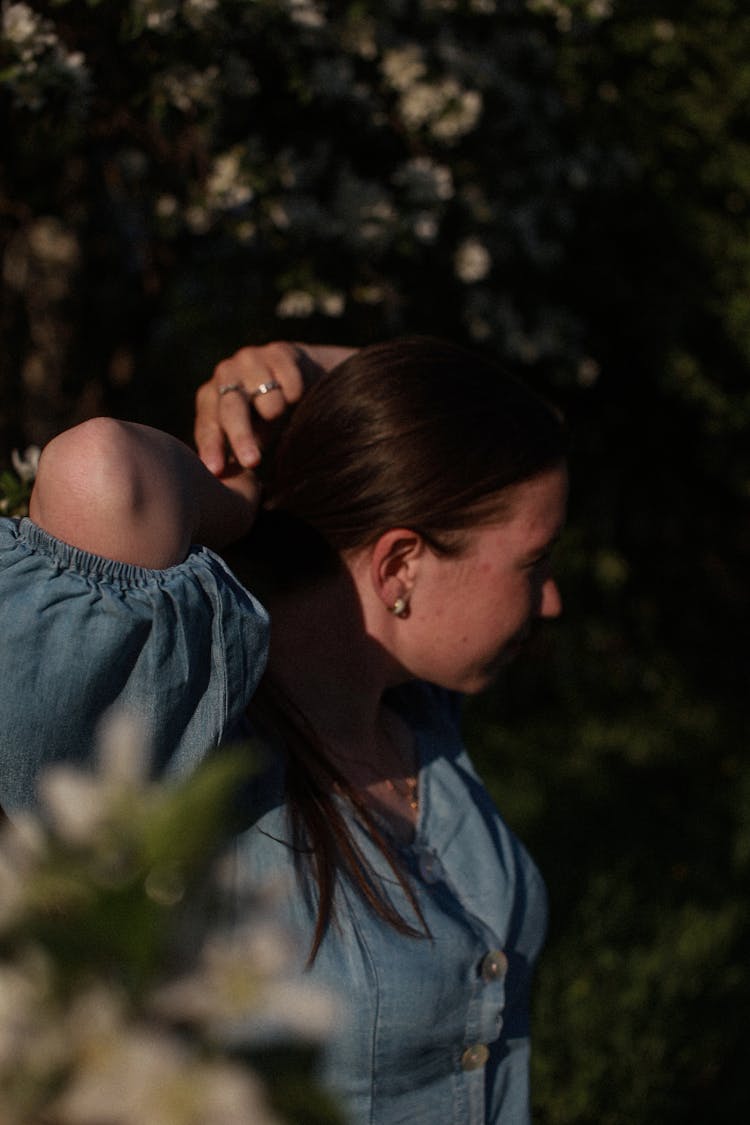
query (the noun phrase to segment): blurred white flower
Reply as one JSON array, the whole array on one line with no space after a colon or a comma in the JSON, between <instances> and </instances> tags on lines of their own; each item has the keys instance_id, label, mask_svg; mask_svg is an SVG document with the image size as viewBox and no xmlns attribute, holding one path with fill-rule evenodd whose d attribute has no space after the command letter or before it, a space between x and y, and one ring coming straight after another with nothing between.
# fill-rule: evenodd
<instances>
[{"instance_id":1,"label":"blurred white flower","mask_svg":"<svg viewBox=\"0 0 750 1125\"><path fill-rule=\"evenodd\" d=\"M38 789L44 810L61 839L78 846L94 843L120 803L146 786L150 762L147 733L141 723L133 716L114 711L106 715L100 724L97 743L98 772L93 773L65 764L50 767L39 776Z\"/></svg>"},{"instance_id":2,"label":"blurred white flower","mask_svg":"<svg viewBox=\"0 0 750 1125\"><path fill-rule=\"evenodd\" d=\"M455 142L475 127L482 112L482 99L479 91L463 89L456 79L450 76L436 82L416 82L402 92L399 104L399 111L406 126L413 130L427 126L435 137L449 143Z\"/></svg>"},{"instance_id":3,"label":"blurred white flower","mask_svg":"<svg viewBox=\"0 0 750 1125\"><path fill-rule=\"evenodd\" d=\"M133 14L142 19L148 29L161 33L170 31L177 15L178 7L178 0L133 0Z\"/></svg>"},{"instance_id":4,"label":"blurred white flower","mask_svg":"<svg viewBox=\"0 0 750 1125\"><path fill-rule=\"evenodd\" d=\"M22 456L16 448L11 452L11 460L13 468L16 473L21 480L28 483L32 482L36 477L41 450L37 445L31 445L27 447Z\"/></svg>"},{"instance_id":5,"label":"blurred white flower","mask_svg":"<svg viewBox=\"0 0 750 1125\"><path fill-rule=\"evenodd\" d=\"M461 90L457 83L453 84L447 82L443 89L446 99L443 110L431 126L431 131L435 137L448 142L454 142L472 130L478 122L482 112L483 104L481 94L475 90Z\"/></svg>"},{"instance_id":6,"label":"blurred white flower","mask_svg":"<svg viewBox=\"0 0 750 1125\"><path fill-rule=\"evenodd\" d=\"M188 226L192 232L199 235L207 232L211 227L211 216L207 208L198 204L194 204L185 209L185 219Z\"/></svg>"},{"instance_id":7,"label":"blurred white flower","mask_svg":"<svg viewBox=\"0 0 750 1125\"><path fill-rule=\"evenodd\" d=\"M173 217L177 214L179 207L177 198L174 195L168 194L158 196L156 201L155 210L159 218L166 219Z\"/></svg>"},{"instance_id":8,"label":"blurred white flower","mask_svg":"<svg viewBox=\"0 0 750 1125\"><path fill-rule=\"evenodd\" d=\"M312 986L292 963L296 948L272 917L275 899L241 880L231 880L231 892L241 891L242 926L228 932L211 929L196 963L198 933L182 931L193 915L168 910L182 898L189 878L204 874L203 857L213 848L197 845L193 859L185 858L185 831L211 834L221 787L235 782L237 761L215 759L180 784L148 782L149 758L136 725L113 713L100 730L97 774L89 775L65 765L44 773L39 786L48 811L47 821L16 812L0 833L0 1116L3 1125L22 1125L43 1120L62 1125L197 1125L282 1125L269 1107L262 1081L234 1048L317 1040L331 1028L336 1014L329 994ZM129 864L125 883L106 879L108 865L119 857ZM230 888L212 885L209 892L222 900ZM207 820L202 825L200 794L205 795ZM149 899L166 908L154 914ZM183 975L175 980L175 955ZM204 914L203 898L192 907Z\"/></svg>"},{"instance_id":9,"label":"blurred white flower","mask_svg":"<svg viewBox=\"0 0 750 1125\"><path fill-rule=\"evenodd\" d=\"M585 356L580 361L578 365L577 376L577 380L580 385L586 387L592 386L598 379L601 371L601 367L597 360L589 356Z\"/></svg>"},{"instance_id":10,"label":"blurred white flower","mask_svg":"<svg viewBox=\"0 0 750 1125\"><path fill-rule=\"evenodd\" d=\"M344 294L338 291L326 291L318 297L318 306L320 310L324 315L335 318L342 316L345 308L345 299Z\"/></svg>"},{"instance_id":11,"label":"blurred white flower","mask_svg":"<svg viewBox=\"0 0 750 1125\"><path fill-rule=\"evenodd\" d=\"M238 146L215 157L206 185L207 200L210 206L221 209L232 209L243 206L252 200L254 192L242 167L242 147Z\"/></svg>"},{"instance_id":12,"label":"blurred white flower","mask_svg":"<svg viewBox=\"0 0 750 1125\"><path fill-rule=\"evenodd\" d=\"M399 106L401 115L405 123L412 129L419 128L437 117L441 111L444 103L440 87L434 84L425 82L415 82L405 89L400 100Z\"/></svg>"},{"instance_id":13,"label":"blurred white flower","mask_svg":"<svg viewBox=\"0 0 750 1125\"><path fill-rule=\"evenodd\" d=\"M429 212L422 212L415 217L414 222L414 233L418 240L427 243L433 242L437 237L439 229L439 224L435 215Z\"/></svg>"},{"instance_id":14,"label":"blurred white flower","mask_svg":"<svg viewBox=\"0 0 750 1125\"><path fill-rule=\"evenodd\" d=\"M33 38L40 25L40 17L24 2L4 4L2 10L2 30L3 38L18 46L26 43Z\"/></svg>"},{"instance_id":15,"label":"blurred white flower","mask_svg":"<svg viewBox=\"0 0 750 1125\"><path fill-rule=\"evenodd\" d=\"M198 969L188 976L157 989L152 998L152 1008L159 1015L181 1024L198 1024L224 1045L246 1045L269 1039L303 1038L309 1041L320 1039L330 1031L337 1013L335 1002L329 992L314 985L290 968L292 947L285 933L276 925L256 918L251 925L232 933L213 936L206 942Z\"/></svg>"},{"instance_id":16,"label":"blurred white flower","mask_svg":"<svg viewBox=\"0 0 750 1125\"><path fill-rule=\"evenodd\" d=\"M427 71L422 48L415 44L409 44L403 47L393 48L384 53L381 63L381 70L387 82L395 90L404 92L424 77Z\"/></svg>"},{"instance_id":17,"label":"blurred white flower","mask_svg":"<svg viewBox=\"0 0 750 1125\"><path fill-rule=\"evenodd\" d=\"M6 1094L19 1076L28 1071L29 1060L32 1059L37 1073L42 1075L65 1061L68 1049L64 1028L60 1026L52 992L52 965L48 956L38 949L28 948L12 962L0 962L0 1088Z\"/></svg>"},{"instance_id":18,"label":"blurred white flower","mask_svg":"<svg viewBox=\"0 0 750 1125\"><path fill-rule=\"evenodd\" d=\"M324 6L314 0L287 0L287 4L290 20L297 25L312 28L319 28L325 25L326 19Z\"/></svg>"},{"instance_id":19,"label":"blurred white flower","mask_svg":"<svg viewBox=\"0 0 750 1125\"><path fill-rule=\"evenodd\" d=\"M276 315L281 318L308 317L315 311L315 301L312 294L304 290L297 289L286 292L281 298L276 307Z\"/></svg>"},{"instance_id":20,"label":"blurred white flower","mask_svg":"<svg viewBox=\"0 0 750 1125\"><path fill-rule=\"evenodd\" d=\"M184 65L179 65L156 75L155 88L169 103L182 112L189 113L197 107L209 107L214 105L217 99L219 68L213 65L201 70L196 70Z\"/></svg>"},{"instance_id":21,"label":"blurred white flower","mask_svg":"<svg viewBox=\"0 0 750 1125\"><path fill-rule=\"evenodd\" d=\"M484 244L474 237L468 237L460 244L454 256L454 266L457 278L468 284L477 282L485 278L490 271L492 264L491 256Z\"/></svg>"},{"instance_id":22,"label":"blurred white flower","mask_svg":"<svg viewBox=\"0 0 750 1125\"><path fill-rule=\"evenodd\" d=\"M586 12L589 18L596 20L602 20L610 17L613 12L613 0L589 0L586 8Z\"/></svg>"},{"instance_id":23,"label":"blurred white flower","mask_svg":"<svg viewBox=\"0 0 750 1125\"><path fill-rule=\"evenodd\" d=\"M112 1120L112 1107L117 1106L117 1125L193 1125L197 1122L209 1122L213 1125L278 1125L278 1120L269 1110L261 1084L249 1069L223 1061L204 1061L175 1036L147 1027L120 1028L116 1036L102 1036L79 1061L70 1083L52 1107L54 1119L64 1125L95 1125Z\"/></svg>"},{"instance_id":24,"label":"blurred white flower","mask_svg":"<svg viewBox=\"0 0 750 1125\"><path fill-rule=\"evenodd\" d=\"M284 230L290 226L290 218L288 212L283 203L279 201L273 201L269 207L269 217L271 222L277 229Z\"/></svg>"},{"instance_id":25,"label":"blurred white flower","mask_svg":"<svg viewBox=\"0 0 750 1125\"><path fill-rule=\"evenodd\" d=\"M151 755L149 733L144 722L135 715L119 709L112 709L103 716L97 729L97 757L98 773L106 782L120 783L137 788L143 787L148 779L152 762Z\"/></svg>"},{"instance_id":26,"label":"blurred white flower","mask_svg":"<svg viewBox=\"0 0 750 1125\"><path fill-rule=\"evenodd\" d=\"M670 42L675 38L676 32L676 28L674 23L667 19L658 19L654 21L652 29L654 37L661 42Z\"/></svg>"},{"instance_id":27,"label":"blurred white flower","mask_svg":"<svg viewBox=\"0 0 750 1125\"><path fill-rule=\"evenodd\" d=\"M80 248L76 234L55 216L43 216L36 219L28 228L28 240L31 251L39 261L51 266L74 267L80 259Z\"/></svg>"}]
</instances>

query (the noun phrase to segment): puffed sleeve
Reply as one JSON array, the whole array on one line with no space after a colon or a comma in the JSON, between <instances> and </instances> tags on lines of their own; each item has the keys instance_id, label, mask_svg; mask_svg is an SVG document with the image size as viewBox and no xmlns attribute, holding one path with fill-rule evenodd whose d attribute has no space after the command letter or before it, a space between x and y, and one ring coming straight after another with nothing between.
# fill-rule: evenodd
<instances>
[{"instance_id":1,"label":"puffed sleeve","mask_svg":"<svg viewBox=\"0 0 750 1125\"><path fill-rule=\"evenodd\" d=\"M250 700L266 662L269 624L265 610L243 587L220 558L206 548L194 547L184 562L168 569L152 570L101 558L57 540L29 520L1 519L0 524L0 804L9 810L33 804L35 780L43 766L59 760L84 763L93 755L98 721L111 706L134 714L149 733L155 772L185 772L231 734Z\"/></svg>"}]
</instances>

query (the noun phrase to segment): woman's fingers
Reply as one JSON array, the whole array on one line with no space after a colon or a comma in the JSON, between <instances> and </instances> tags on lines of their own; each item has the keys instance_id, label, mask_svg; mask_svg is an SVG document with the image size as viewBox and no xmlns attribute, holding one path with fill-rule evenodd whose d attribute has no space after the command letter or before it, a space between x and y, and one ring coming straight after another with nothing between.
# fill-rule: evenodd
<instances>
[{"instance_id":1,"label":"woman's fingers","mask_svg":"<svg viewBox=\"0 0 750 1125\"><path fill-rule=\"evenodd\" d=\"M257 347L245 347L218 364L211 378L199 388L196 397L195 441L199 455L209 469L216 474L224 473L227 463L227 445L239 463L246 468L256 467L262 457L257 424L264 422L272 422L282 417L290 404L298 401L305 387L301 366L305 354L293 344L279 342Z\"/></svg>"}]
</instances>

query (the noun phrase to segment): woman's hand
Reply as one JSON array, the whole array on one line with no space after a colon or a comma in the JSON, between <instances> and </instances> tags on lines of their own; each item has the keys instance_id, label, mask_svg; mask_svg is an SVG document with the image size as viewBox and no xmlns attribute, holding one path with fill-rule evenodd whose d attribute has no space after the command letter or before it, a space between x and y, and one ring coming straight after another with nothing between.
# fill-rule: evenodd
<instances>
[{"instance_id":1,"label":"woman's hand","mask_svg":"<svg viewBox=\"0 0 750 1125\"><path fill-rule=\"evenodd\" d=\"M196 394L195 442L201 460L216 476L224 476L230 465L228 450L243 468L255 468L260 462L270 429L302 395L307 385L348 357L355 348L274 342L263 346L244 347L218 364L210 380L201 385Z\"/></svg>"}]
</instances>

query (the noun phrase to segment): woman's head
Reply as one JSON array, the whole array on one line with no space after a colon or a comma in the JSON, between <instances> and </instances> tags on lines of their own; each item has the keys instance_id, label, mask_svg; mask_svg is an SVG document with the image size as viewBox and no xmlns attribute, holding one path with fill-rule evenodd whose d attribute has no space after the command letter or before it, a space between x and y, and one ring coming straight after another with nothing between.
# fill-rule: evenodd
<instances>
[{"instance_id":1,"label":"woman's head","mask_svg":"<svg viewBox=\"0 0 750 1125\"><path fill-rule=\"evenodd\" d=\"M490 519L498 521L511 488L560 464L565 455L565 430L557 413L527 387L485 359L448 343L431 339L411 338L365 347L313 386L296 409L278 449L268 492L268 507L311 529L338 554L371 544L389 527L413 527L438 553L461 548L461 532Z\"/></svg>"}]
</instances>

